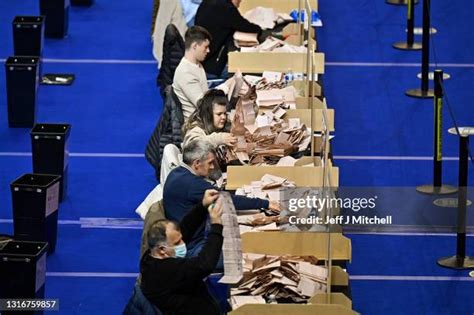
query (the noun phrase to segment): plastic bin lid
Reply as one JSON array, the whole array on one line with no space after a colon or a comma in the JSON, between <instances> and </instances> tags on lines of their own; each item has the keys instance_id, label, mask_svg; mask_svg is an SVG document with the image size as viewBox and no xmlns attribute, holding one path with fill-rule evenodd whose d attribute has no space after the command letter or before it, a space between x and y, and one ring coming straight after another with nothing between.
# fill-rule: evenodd
<instances>
[{"instance_id":1,"label":"plastic bin lid","mask_svg":"<svg viewBox=\"0 0 474 315\"><path fill-rule=\"evenodd\" d=\"M44 21L44 16L15 16L14 21L13 19L13 24L42 24Z\"/></svg>"},{"instance_id":2,"label":"plastic bin lid","mask_svg":"<svg viewBox=\"0 0 474 315\"><path fill-rule=\"evenodd\" d=\"M62 177L58 175L42 174L24 174L11 183L11 187L36 187L47 188L57 182Z\"/></svg>"},{"instance_id":3,"label":"plastic bin lid","mask_svg":"<svg viewBox=\"0 0 474 315\"><path fill-rule=\"evenodd\" d=\"M54 124L40 123L36 123L29 133L32 135L65 135L69 133L71 128L71 124Z\"/></svg>"},{"instance_id":4,"label":"plastic bin lid","mask_svg":"<svg viewBox=\"0 0 474 315\"><path fill-rule=\"evenodd\" d=\"M10 56L6 61L6 66L23 65L37 65L39 62L40 58L36 56Z\"/></svg>"},{"instance_id":5,"label":"plastic bin lid","mask_svg":"<svg viewBox=\"0 0 474 315\"><path fill-rule=\"evenodd\" d=\"M45 253L48 247L48 242L42 242L20 241L12 240L7 243L0 251L0 257L16 257L20 258L21 257L35 259L33 258L38 258L44 253Z\"/></svg>"}]
</instances>

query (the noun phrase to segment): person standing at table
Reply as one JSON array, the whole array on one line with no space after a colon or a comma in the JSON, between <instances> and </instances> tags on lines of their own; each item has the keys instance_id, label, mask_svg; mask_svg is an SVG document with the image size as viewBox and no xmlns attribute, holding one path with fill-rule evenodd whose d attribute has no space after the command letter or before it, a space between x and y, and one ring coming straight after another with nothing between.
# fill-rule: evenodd
<instances>
[{"instance_id":1,"label":"person standing at table","mask_svg":"<svg viewBox=\"0 0 474 315\"><path fill-rule=\"evenodd\" d=\"M197 11L195 19L195 24L203 27L208 30L212 37L212 41L209 47L210 51L203 63L208 79L223 78L227 77L228 46L233 44L233 35L235 31L260 34L262 30L259 26L250 22L243 17L238 10L242 0L203 0Z\"/></svg>"}]
</instances>

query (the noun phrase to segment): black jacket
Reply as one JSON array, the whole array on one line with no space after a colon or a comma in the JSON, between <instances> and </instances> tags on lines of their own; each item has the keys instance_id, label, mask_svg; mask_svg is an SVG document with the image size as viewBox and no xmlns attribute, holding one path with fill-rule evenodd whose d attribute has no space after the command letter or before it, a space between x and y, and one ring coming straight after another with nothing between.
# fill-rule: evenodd
<instances>
[{"instance_id":1,"label":"black jacket","mask_svg":"<svg viewBox=\"0 0 474 315\"><path fill-rule=\"evenodd\" d=\"M151 257L148 250L142 258L140 267L142 277L141 288L145 296L165 314L216 315L221 313L218 305L208 291L203 281L214 269L220 257L223 240L222 231L223 227L219 224L212 224L206 243L197 257L189 258L171 258L159 259ZM180 224L183 241L188 243L199 226L207 219L207 209L199 204L184 217Z\"/></svg>"},{"instance_id":2,"label":"black jacket","mask_svg":"<svg viewBox=\"0 0 474 315\"><path fill-rule=\"evenodd\" d=\"M185 49L184 41L175 25L170 24L166 27L163 45L163 54L159 72L157 79L157 84L160 88L162 97L164 98L164 91L167 86L172 84L174 76L175 71L181 60L184 55Z\"/></svg>"},{"instance_id":3,"label":"black jacket","mask_svg":"<svg viewBox=\"0 0 474 315\"><path fill-rule=\"evenodd\" d=\"M155 175L158 180L160 179L160 173L161 163L164 147L168 144L174 144L179 147L182 141L182 133L181 129L184 122L184 117L182 111L182 106L171 85L168 85L165 89L165 93L163 111L148 143L145 150L145 156L147 160L155 169Z\"/></svg>"},{"instance_id":4,"label":"black jacket","mask_svg":"<svg viewBox=\"0 0 474 315\"><path fill-rule=\"evenodd\" d=\"M203 0L196 13L195 24L206 28L212 36L210 47L210 51L206 59L203 63L204 68L206 72L220 76L227 62L228 46L232 43L234 31L238 31L250 33L261 33L261 28L242 17L240 13L230 0Z\"/></svg>"}]
</instances>

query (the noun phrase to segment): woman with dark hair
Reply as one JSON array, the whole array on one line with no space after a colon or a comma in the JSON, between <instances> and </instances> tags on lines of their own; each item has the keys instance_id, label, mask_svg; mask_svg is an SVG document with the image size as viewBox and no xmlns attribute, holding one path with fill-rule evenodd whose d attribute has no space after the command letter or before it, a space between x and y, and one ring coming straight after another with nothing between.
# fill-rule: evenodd
<instances>
[{"instance_id":1,"label":"woman with dark hair","mask_svg":"<svg viewBox=\"0 0 474 315\"><path fill-rule=\"evenodd\" d=\"M228 105L228 99L223 91L215 89L212 89L207 91L197 104L197 108L189 118L187 122L183 126L183 148L188 143L196 139L206 140L211 143L216 147L222 144L229 146L233 146L237 141L236 137L226 131L227 116L226 109Z\"/></svg>"}]
</instances>

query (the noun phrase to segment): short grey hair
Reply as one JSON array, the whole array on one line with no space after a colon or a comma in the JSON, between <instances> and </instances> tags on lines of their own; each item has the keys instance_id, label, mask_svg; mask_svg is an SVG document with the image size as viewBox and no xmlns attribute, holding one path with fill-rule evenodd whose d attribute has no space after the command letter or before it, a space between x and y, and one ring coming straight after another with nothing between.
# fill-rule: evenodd
<instances>
[{"instance_id":1,"label":"short grey hair","mask_svg":"<svg viewBox=\"0 0 474 315\"><path fill-rule=\"evenodd\" d=\"M179 231L180 230L179 226L176 222L168 220L160 220L153 223L147 232L147 241L149 249L159 246L167 246L167 239L166 230L169 223L173 224L175 229Z\"/></svg>"},{"instance_id":2,"label":"short grey hair","mask_svg":"<svg viewBox=\"0 0 474 315\"><path fill-rule=\"evenodd\" d=\"M213 145L209 142L204 140L196 139L188 143L183 149L183 162L190 166L196 160L200 161L204 161L208 157L209 153L216 155L215 149Z\"/></svg>"}]
</instances>

